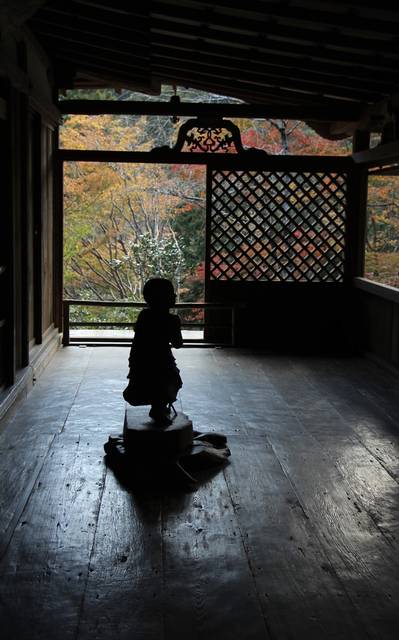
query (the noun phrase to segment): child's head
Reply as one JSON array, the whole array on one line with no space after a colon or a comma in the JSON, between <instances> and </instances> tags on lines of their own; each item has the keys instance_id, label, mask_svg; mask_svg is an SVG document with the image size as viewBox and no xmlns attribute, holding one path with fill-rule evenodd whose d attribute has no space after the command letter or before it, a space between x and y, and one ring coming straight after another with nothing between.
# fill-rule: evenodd
<instances>
[{"instance_id":1,"label":"child's head","mask_svg":"<svg viewBox=\"0 0 399 640\"><path fill-rule=\"evenodd\" d=\"M143 297L150 307L170 308L175 304L176 298L172 282L170 280L163 278L150 278L145 284L143 290Z\"/></svg>"}]
</instances>

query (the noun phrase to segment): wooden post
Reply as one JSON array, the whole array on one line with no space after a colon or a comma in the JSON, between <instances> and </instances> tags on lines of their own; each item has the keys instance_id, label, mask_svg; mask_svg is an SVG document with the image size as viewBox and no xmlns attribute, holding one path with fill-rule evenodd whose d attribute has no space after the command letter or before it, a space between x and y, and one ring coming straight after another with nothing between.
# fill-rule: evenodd
<instances>
[{"instance_id":1,"label":"wooden post","mask_svg":"<svg viewBox=\"0 0 399 640\"><path fill-rule=\"evenodd\" d=\"M15 145L15 108L16 92L7 82L6 90L7 111L7 119L1 122L2 151L0 161L0 168L4 183L4 192L2 196L3 214L1 218L1 238L2 268L1 277L3 281L2 288L4 311L2 334L2 340L4 352L4 367L2 373L4 386L10 386L15 383L16 369L16 333L15 329L16 315L15 270L15 182L16 178Z\"/></svg>"},{"instance_id":2,"label":"wooden post","mask_svg":"<svg viewBox=\"0 0 399 640\"><path fill-rule=\"evenodd\" d=\"M365 246L367 226L367 204L368 176L367 169L355 165L349 175L348 186L348 209L347 232L347 256L346 273L348 281L351 282L354 277L363 275L364 271L364 264ZM370 132L366 131L356 131L353 140L353 153L368 150L370 141Z\"/></svg>"},{"instance_id":3,"label":"wooden post","mask_svg":"<svg viewBox=\"0 0 399 640\"><path fill-rule=\"evenodd\" d=\"M58 153L59 132L57 127L54 133L53 138L53 174L54 178L53 201L53 252L54 257L53 264L53 294L54 324L62 332L63 314L63 212L63 163L60 159Z\"/></svg>"},{"instance_id":4,"label":"wooden post","mask_svg":"<svg viewBox=\"0 0 399 640\"><path fill-rule=\"evenodd\" d=\"M64 347L69 346L70 342L70 326L69 322L70 306L69 301L63 301L63 336L62 343Z\"/></svg>"},{"instance_id":5,"label":"wooden post","mask_svg":"<svg viewBox=\"0 0 399 640\"><path fill-rule=\"evenodd\" d=\"M370 131L356 130L353 136L353 140L352 147L353 153L355 153L369 149L370 141Z\"/></svg>"},{"instance_id":6,"label":"wooden post","mask_svg":"<svg viewBox=\"0 0 399 640\"><path fill-rule=\"evenodd\" d=\"M42 344L42 313L43 295L42 288L43 284L42 271L42 167L42 154L43 150L42 139L42 124L40 114L34 114L31 123L32 166L33 198L33 266L34 310L34 337L37 344Z\"/></svg>"},{"instance_id":7,"label":"wooden post","mask_svg":"<svg viewBox=\"0 0 399 640\"><path fill-rule=\"evenodd\" d=\"M367 217L367 195L368 175L366 169L355 166L348 174L347 193L347 198L348 202L347 209L346 236L345 280L351 286L354 277L363 276L364 266L364 260Z\"/></svg>"},{"instance_id":8,"label":"wooden post","mask_svg":"<svg viewBox=\"0 0 399 640\"><path fill-rule=\"evenodd\" d=\"M209 286L210 282L210 253L211 213L211 209L212 205L211 201L212 169L207 163L206 170L206 213L205 236L205 263L204 276L205 280L204 285L204 298L205 302L209 302L210 288ZM205 342L209 340L209 326L210 320L213 316L211 311L204 309L204 332L203 334Z\"/></svg>"},{"instance_id":9,"label":"wooden post","mask_svg":"<svg viewBox=\"0 0 399 640\"><path fill-rule=\"evenodd\" d=\"M236 308L234 304L233 304L231 308L231 324L232 322L231 330L231 334L232 346L234 347L236 344Z\"/></svg>"},{"instance_id":10,"label":"wooden post","mask_svg":"<svg viewBox=\"0 0 399 640\"><path fill-rule=\"evenodd\" d=\"M20 302L21 308L20 312L21 318L21 343L20 348L21 366L24 367L29 364L29 285L28 278L29 266L28 262L29 250L29 240L28 236L29 230L28 192L29 142L29 108L28 97L24 94L20 94L20 142L19 148L20 154L20 196L21 218L20 232L21 238L21 289Z\"/></svg>"}]
</instances>

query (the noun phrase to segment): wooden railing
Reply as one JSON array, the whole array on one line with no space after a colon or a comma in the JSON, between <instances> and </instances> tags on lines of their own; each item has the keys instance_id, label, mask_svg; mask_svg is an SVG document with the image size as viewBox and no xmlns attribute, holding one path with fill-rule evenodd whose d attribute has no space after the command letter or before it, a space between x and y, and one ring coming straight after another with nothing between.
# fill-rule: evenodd
<instances>
[{"instance_id":1,"label":"wooden railing","mask_svg":"<svg viewBox=\"0 0 399 640\"><path fill-rule=\"evenodd\" d=\"M134 322L104 321L70 321L70 310L72 306L83 306L117 308L116 307L138 309L144 308L148 305L144 303L124 301L109 301L65 299L63 302L63 346L68 346L72 344L97 343L114 343L129 344L132 338L113 336L112 338L99 336L87 337L78 339L70 336L70 330L76 327L83 327L100 329L105 327L122 328L129 328L134 329ZM212 343L212 345L225 346L235 346L236 342L236 309L234 305L211 303L176 303L173 308L180 310L201 309L205 312L208 310L225 310L230 311L230 325L212 325L213 328L226 329L230 337L230 341L223 343ZM200 322L182 322L182 329L205 329L205 321ZM196 344L203 346L207 344L204 339L185 338L184 343L188 346L193 346Z\"/></svg>"}]
</instances>

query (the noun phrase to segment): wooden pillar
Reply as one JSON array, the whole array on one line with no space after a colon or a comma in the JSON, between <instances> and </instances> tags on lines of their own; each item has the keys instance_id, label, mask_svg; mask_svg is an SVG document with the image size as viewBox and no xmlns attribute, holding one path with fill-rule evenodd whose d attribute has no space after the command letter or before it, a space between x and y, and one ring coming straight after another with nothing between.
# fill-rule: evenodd
<instances>
[{"instance_id":1,"label":"wooden pillar","mask_svg":"<svg viewBox=\"0 0 399 640\"><path fill-rule=\"evenodd\" d=\"M42 267L43 263L42 256L42 130L42 124L40 115L36 113L32 117L31 140L32 184L33 195L33 298L33 311L34 337L36 344L42 344L42 306L43 302L42 281Z\"/></svg>"},{"instance_id":2,"label":"wooden pillar","mask_svg":"<svg viewBox=\"0 0 399 640\"><path fill-rule=\"evenodd\" d=\"M53 177L54 175L53 192L53 214L54 218L53 229L53 249L54 253L53 268L53 294L54 324L61 332L63 329L63 229L63 162L59 159L58 148L59 133L58 128L54 131L53 142Z\"/></svg>"},{"instance_id":3,"label":"wooden pillar","mask_svg":"<svg viewBox=\"0 0 399 640\"><path fill-rule=\"evenodd\" d=\"M364 272L364 264L365 246L367 223L367 196L368 176L367 169L361 168L355 166L350 173L348 179L348 196L346 250L346 280L350 285L354 277L362 276Z\"/></svg>"},{"instance_id":4,"label":"wooden pillar","mask_svg":"<svg viewBox=\"0 0 399 640\"><path fill-rule=\"evenodd\" d=\"M363 321L359 304L358 296L353 293L353 278L364 275L364 263L367 222L368 169L354 164L348 176L348 206L347 235L346 240L347 246L345 272L346 276L345 280L348 286L347 293L346 316L346 332L348 341L352 348L361 350L363 341ZM358 132L354 137L353 146L353 152L361 151L368 148L370 136L368 132Z\"/></svg>"},{"instance_id":5,"label":"wooden pillar","mask_svg":"<svg viewBox=\"0 0 399 640\"><path fill-rule=\"evenodd\" d=\"M65 302L64 304L63 302L63 334L62 343L64 347L69 346L70 342L70 325L69 321L70 311L70 306L69 302Z\"/></svg>"},{"instance_id":6,"label":"wooden pillar","mask_svg":"<svg viewBox=\"0 0 399 640\"><path fill-rule=\"evenodd\" d=\"M354 165L348 176L348 205L347 236L346 241L347 245L346 260L346 280L350 285L354 277L363 275L364 271L364 264L365 246L367 226L367 202L368 180L368 172L366 168ZM356 131L353 140L353 152L363 151L369 148L370 138L370 132L366 131Z\"/></svg>"},{"instance_id":7,"label":"wooden pillar","mask_svg":"<svg viewBox=\"0 0 399 640\"><path fill-rule=\"evenodd\" d=\"M212 167L207 163L206 170L206 213L205 236L205 267L204 271L205 275L205 281L204 285L205 291L205 301L209 301L207 296L209 289L209 285L211 274L210 263L211 241L211 222L212 200Z\"/></svg>"},{"instance_id":8,"label":"wooden pillar","mask_svg":"<svg viewBox=\"0 0 399 640\"><path fill-rule=\"evenodd\" d=\"M205 279L204 284L204 300L207 302L210 298L210 262L211 240L211 219L212 197L212 168L209 163L206 166L206 213L205 236L205 256L204 275ZM212 338L212 331L210 327L213 318L212 311L204 309L204 340L207 341Z\"/></svg>"},{"instance_id":9,"label":"wooden pillar","mask_svg":"<svg viewBox=\"0 0 399 640\"><path fill-rule=\"evenodd\" d=\"M7 115L6 119L1 121L1 142L0 171L3 179L4 189L2 196L2 215L0 220L1 264L0 270L1 276L1 304L3 308L1 315L1 325L2 338L1 342L3 363L2 372L2 383L6 386L14 385L16 372L16 346L15 323L16 318L15 273L15 208L14 191L16 165L14 152L15 132L15 100L16 94L10 85L6 83L4 94Z\"/></svg>"},{"instance_id":10,"label":"wooden pillar","mask_svg":"<svg viewBox=\"0 0 399 640\"><path fill-rule=\"evenodd\" d=\"M28 258L29 252L29 225L28 218L29 214L28 199L28 174L29 152L29 102L28 98L25 94L21 94L20 99L20 142L19 146L20 154L20 217L21 221L20 228L20 242L21 252L20 257L21 271L20 294L20 319L21 323L20 336L20 362L22 368L29 364L29 277L28 279L29 262Z\"/></svg>"},{"instance_id":11,"label":"wooden pillar","mask_svg":"<svg viewBox=\"0 0 399 640\"><path fill-rule=\"evenodd\" d=\"M362 130L356 130L353 136L353 141L352 145L353 153L369 149L370 143L370 132Z\"/></svg>"},{"instance_id":12,"label":"wooden pillar","mask_svg":"<svg viewBox=\"0 0 399 640\"><path fill-rule=\"evenodd\" d=\"M9 122L7 122L9 111L9 105L7 100L9 88L3 85L0 103L0 173L4 181L4 191L2 195L2 214L0 217L0 387L10 384L10 376L12 384L12 377L9 365L9 351L11 335L10 336L9 313L10 309L7 297L10 288L8 281L10 276L9 265L9 249L8 249L10 229L9 228L10 216L9 211L10 205L9 164L8 159L9 147Z\"/></svg>"}]
</instances>

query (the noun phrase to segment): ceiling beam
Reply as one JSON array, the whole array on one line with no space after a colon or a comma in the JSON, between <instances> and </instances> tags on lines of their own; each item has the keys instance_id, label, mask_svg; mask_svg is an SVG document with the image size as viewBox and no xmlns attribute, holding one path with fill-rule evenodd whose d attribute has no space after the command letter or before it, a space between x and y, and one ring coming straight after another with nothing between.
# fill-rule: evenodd
<instances>
[{"instance_id":1,"label":"ceiling beam","mask_svg":"<svg viewBox=\"0 0 399 640\"><path fill-rule=\"evenodd\" d=\"M390 38L381 34L381 39L368 37L368 35L344 34L321 23L314 23L314 29L297 25L283 24L264 14L264 19L253 20L240 17L226 16L208 9L201 10L188 8L181 6L163 5L159 3L153 3L151 13L151 29L166 30L170 32L185 32L190 33L194 30L199 37L210 38L212 33L219 35L222 31L225 37L230 37L230 41L234 42L235 34L247 33L251 39L260 35L269 38L277 37L286 40L296 42L300 40L321 46L330 45L350 51L356 51L395 53L399 53L399 44L395 36Z\"/></svg>"},{"instance_id":2,"label":"ceiling beam","mask_svg":"<svg viewBox=\"0 0 399 640\"><path fill-rule=\"evenodd\" d=\"M208 31L200 33L197 28L187 25L184 31L162 29L154 24L151 33L151 43L166 42L172 46L174 40L178 48L182 44L186 44L188 40L196 43L199 50L204 46L232 47L239 51L243 50L254 52L258 55L271 53L283 57L291 55L306 57L313 60L318 60L322 63L326 62L350 67L354 65L371 69L380 69L397 70L399 61L399 50L396 55L390 50L384 54L370 50L367 55L351 52L349 57L347 52L328 47L325 43L303 42L298 44L299 34L296 42L291 42L270 38L263 34L255 36L236 33L233 39L229 33L222 31L214 32Z\"/></svg>"},{"instance_id":3,"label":"ceiling beam","mask_svg":"<svg viewBox=\"0 0 399 640\"><path fill-rule=\"evenodd\" d=\"M234 69L227 70L225 73L219 68L208 69L203 67L198 70L194 65L186 65L185 61L165 61L159 62L153 58L151 65L151 70L154 75L167 78L171 74L183 84L189 84L192 79L199 79L206 83L211 79L216 84L220 82L232 86L254 88L266 93L268 88L281 90L294 94L322 96L358 101L373 102L381 98L381 94L373 93L369 90L364 91L356 88L336 88L328 84L322 85L295 79L294 77L286 78L279 76L265 75L261 78L248 72L238 79L234 74Z\"/></svg>"},{"instance_id":4,"label":"ceiling beam","mask_svg":"<svg viewBox=\"0 0 399 640\"><path fill-rule=\"evenodd\" d=\"M258 0L247 0L243 6L236 7L230 0L216 0L212 3L213 13L217 12L224 17L230 17L245 21L250 16L254 16L255 20L265 18L265 16L274 18L282 22L298 23L298 25L309 24L324 25L329 28L348 29L355 31L378 33L384 35L390 35L396 39L399 28L399 21L391 19L395 11L389 13L384 17L368 17L362 14L362 6L349 6L344 3L334 4L337 10L329 11L319 2L314 4L312 8L307 7L306 1L302 7L298 1L295 5L285 2L262 2ZM161 7L166 5L169 9L171 5L181 7L181 4L171 0L159 0L153 2L151 8L152 12L162 11Z\"/></svg>"},{"instance_id":5,"label":"ceiling beam","mask_svg":"<svg viewBox=\"0 0 399 640\"><path fill-rule=\"evenodd\" d=\"M82 43L73 42L66 46L65 42L56 36L48 35L42 37L42 43L47 50L51 50L56 57L62 55L76 59L79 55L82 64L86 61L91 61L95 63L97 61L111 62L115 65L114 70L118 66L131 70L138 69L144 71L150 76L150 60L148 55L143 57L129 55L123 52L111 51L107 49L95 48L90 45L86 46Z\"/></svg>"},{"instance_id":6,"label":"ceiling beam","mask_svg":"<svg viewBox=\"0 0 399 640\"><path fill-rule=\"evenodd\" d=\"M389 82L393 78L399 80L399 55L397 60L390 60L381 57L367 60L364 56L351 56L339 54L331 50L323 53L320 49L299 46L287 48L275 41L275 48L235 46L208 42L201 39L186 37L184 33L177 37L167 36L152 32L151 45L155 52L160 47L176 52L183 51L191 51L197 60L199 56L206 55L233 60L248 61L251 65L254 61L258 64L264 63L284 67L298 67L307 70L309 66L317 72L348 77L369 79L376 76L382 81Z\"/></svg>"},{"instance_id":7,"label":"ceiling beam","mask_svg":"<svg viewBox=\"0 0 399 640\"><path fill-rule=\"evenodd\" d=\"M368 167L379 166L396 163L399 163L399 141L394 141L394 142L378 146L372 149L357 152L352 154L352 157L355 163L364 165Z\"/></svg>"},{"instance_id":8,"label":"ceiling beam","mask_svg":"<svg viewBox=\"0 0 399 640\"><path fill-rule=\"evenodd\" d=\"M128 32L108 25L102 25L99 29L94 22L80 27L76 25L71 21L49 18L41 13L40 17L35 17L30 23L34 32L40 34L53 34L65 39L90 42L93 46L101 47L103 42L105 46L119 46L124 48L133 52L141 47L147 47L149 44L149 32Z\"/></svg>"},{"instance_id":9,"label":"ceiling beam","mask_svg":"<svg viewBox=\"0 0 399 640\"><path fill-rule=\"evenodd\" d=\"M164 64L182 62L185 67L189 63L190 68L197 69L201 68L210 73L223 71L231 77L236 72L243 73L248 81L259 76L259 81L263 76L266 80L275 77L280 84L284 78L290 78L296 81L300 81L304 86L307 82L315 85L315 91L318 85L330 88L332 87L362 91L369 95L371 85L374 91L388 94L392 92L392 78L389 84L379 78L371 80L370 77L363 79L358 77L348 78L343 74L335 71L335 74L321 73L313 69L309 72L309 67L305 69L300 67L295 63L289 66L269 64L268 58L266 61L244 60L220 57L213 55L208 55L201 52L186 52L184 56L178 51L165 47L158 47L153 49L150 62Z\"/></svg>"},{"instance_id":10,"label":"ceiling beam","mask_svg":"<svg viewBox=\"0 0 399 640\"><path fill-rule=\"evenodd\" d=\"M256 47L256 41L271 39L284 39L279 45L296 44L301 40L306 44L324 48L328 45L355 53L364 51L372 56L376 53L390 55L399 55L399 44L396 37L369 38L366 34L359 38L354 34L343 34L316 21L314 29L283 24L265 15L258 20L246 20L236 16L230 17L204 9L188 9L184 7L154 3L150 20L137 21L129 16L117 18L106 12L101 20L97 17L101 10L95 11L88 10L83 17L79 12L68 10L63 6L61 10L56 5L44 9L40 12L40 21L45 21L49 24L77 30L94 35L100 33L109 37L131 43L133 34L136 42L147 40L147 32L155 32L193 35L199 38L212 38L234 44L237 39L244 37L249 46ZM32 24L39 19L35 17Z\"/></svg>"},{"instance_id":11,"label":"ceiling beam","mask_svg":"<svg viewBox=\"0 0 399 640\"><path fill-rule=\"evenodd\" d=\"M259 37L255 38L236 33L233 44L230 37L223 32L219 33L220 43L211 42L200 37L201 33L198 29L190 27L173 35L169 35L157 30L161 25L155 21L150 35L144 36L124 25L97 24L97 20L71 21L67 14L56 13L54 18L50 11L30 22L37 35L57 38L67 41L87 44L99 49L118 52L124 55L146 56L150 43L177 50L192 50L196 53L203 52L230 58L255 59L260 60L262 55L267 56L268 62L290 67L296 66L300 60L301 68L309 68L309 64L317 71L347 75L346 69L358 71L356 77L370 78L370 71L377 72L380 80L388 81L387 72L391 71L396 74L399 63L399 53L396 57L385 57L371 53L367 56L346 53L312 44L304 43L300 45Z\"/></svg>"},{"instance_id":12,"label":"ceiling beam","mask_svg":"<svg viewBox=\"0 0 399 640\"><path fill-rule=\"evenodd\" d=\"M115 75L115 64L103 62L99 60L83 60L77 55L71 53L57 52L56 59L62 61L63 64L68 63L72 67L75 74L78 72L84 73L86 70L92 74L96 73L101 81L101 74L104 73L106 78L111 81L109 86L114 86L115 79L120 87L121 82L125 82L127 87L139 84L144 87L150 87L151 83L150 78L147 72L139 69L134 73L124 69L123 71L119 70ZM105 86L102 82L100 86ZM64 74L67 75L65 71L64 69Z\"/></svg>"},{"instance_id":13,"label":"ceiling beam","mask_svg":"<svg viewBox=\"0 0 399 640\"><path fill-rule=\"evenodd\" d=\"M102 100L62 100L56 105L62 114L74 114L97 115L105 114L124 115L182 116L189 117L201 116L206 117L261 118L267 119L276 118L299 120L329 121L333 120L356 121L361 117L361 108L352 106L328 108L305 106L287 106L282 105L274 106L263 104L186 103L157 102L148 100L139 102Z\"/></svg>"},{"instance_id":14,"label":"ceiling beam","mask_svg":"<svg viewBox=\"0 0 399 640\"><path fill-rule=\"evenodd\" d=\"M136 18L135 19L144 17L148 15L148 10L145 3L141 4L140 3L124 2L122 3L118 0L114 0L111 2L102 2L98 0L73 0L70 2L65 3L67 4L78 5L78 11L85 7L92 7L95 12L102 9L104 14L112 15L113 14L121 15L124 19L128 16Z\"/></svg>"}]
</instances>

